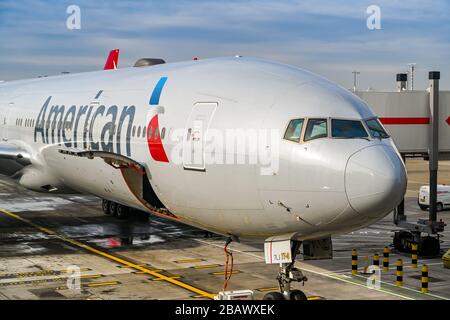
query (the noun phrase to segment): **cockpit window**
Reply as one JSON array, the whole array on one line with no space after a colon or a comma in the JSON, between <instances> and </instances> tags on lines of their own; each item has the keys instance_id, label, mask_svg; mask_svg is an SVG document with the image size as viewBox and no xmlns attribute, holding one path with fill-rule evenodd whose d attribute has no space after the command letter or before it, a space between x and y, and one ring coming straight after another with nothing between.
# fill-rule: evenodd
<instances>
[{"instance_id":1,"label":"cockpit window","mask_svg":"<svg viewBox=\"0 0 450 320\"><path fill-rule=\"evenodd\" d=\"M378 119L372 119L365 121L365 122L369 130L372 137L374 138L378 138L382 139L384 138L388 138L389 136L384 129L380 123Z\"/></svg>"},{"instance_id":2,"label":"cockpit window","mask_svg":"<svg viewBox=\"0 0 450 320\"><path fill-rule=\"evenodd\" d=\"M303 119L294 119L296 120L291 120L289 124L284 136L284 139L296 142L300 141L301 134L304 121Z\"/></svg>"},{"instance_id":3,"label":"cockpit window","mask_svg":"<svg viewBox=\"0 0 450 320\"><path fill-rule=\"evenodd\" d=\"M331 121L332 133L332 137L337 138L367 138L368 134L365 129L361 121L355 120L350 120L332 119Z\"/></svg>"},{"instance_id":4,"label":"cockpit window","mask_svg":"<svg viewBox=\"0 0 450 320\"><path fill-rule=\"evenodd\" d=\"M307 141L319 138L327 137L327 119L309 119L307 125L305 134L304 141Z\"/></svg>"}]
</instances>

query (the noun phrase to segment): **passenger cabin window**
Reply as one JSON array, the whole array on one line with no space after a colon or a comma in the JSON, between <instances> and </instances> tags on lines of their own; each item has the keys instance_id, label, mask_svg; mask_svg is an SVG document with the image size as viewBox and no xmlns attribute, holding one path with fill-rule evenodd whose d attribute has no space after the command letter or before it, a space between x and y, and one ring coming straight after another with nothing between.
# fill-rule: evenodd
<instances>
[{"instance_id":1,"label":"passenger cabin window","mask_svg":"<svg viewBox=\"0 0 450 320\"><path fill-rule=\"evenodd\" d=\"M373 138L379 138L381 139L385 138L389 138L389 136L384 129L380 123L378 119L373 119L365 121L370 133Z\"/></svg>"},{"instance_id":2,"label":"passenger cabin window","mask_svg":"<svg viewBox=\"0 0 450 320\"><path fill-rule=\"evenodd\" d=\"M307 141L315 139L327 137L328 133L327 132L327 119L309 119L307 125L305 134L304 141Z\"/></svg>"},{"instance_id":3,"label":"passenger cabin window","mask_svg":"<svg viewBox=\"0 0 450 320\"><path fill-rule=\"evenodd\" d=\"M284 139L296 142L300 141L301 134L304 121L303 119L294 119L296 120L291 120L286 130L284 137Z\"/></svg>"},{"instance_id":4,"label":"passenger cabin window","mask_svg":"<svg viewBox=\"0 0 450 320\"><path fill-rule=\"evenodd\" d=\"M365 129L361 121L355 120L350 120L332 119L331 122L332 133L332 137L337 138L367 138L368 134Z\"/></svg>"}]
</instances>

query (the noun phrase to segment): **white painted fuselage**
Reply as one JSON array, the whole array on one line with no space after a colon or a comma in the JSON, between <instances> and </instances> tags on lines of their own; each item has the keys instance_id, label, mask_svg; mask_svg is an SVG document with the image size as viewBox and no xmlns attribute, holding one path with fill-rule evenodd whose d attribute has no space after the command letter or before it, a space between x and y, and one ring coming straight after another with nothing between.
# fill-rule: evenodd
<instances>
[{"instance_id":1,"label":"white painted fuselage","mask_svg":"<svg viewBox=\"0 0 450 320\"><path fill-rule=\"evenodd\" d=\"M145 168L145 177L159 200L179 221L215 232L245 238L263 238L294 233L296 239L312 239L349 232L366 226L384 217L400 203L406 190L406 175L403 162L390 138L335 138L332 134L331 119L359 120L369 133L365 120L375 118L369 107L351 92L307 71L289 66L250 58L232 57L67 75L0 84L0 153L14 146L29 158L20 170L19 183L33 190L56 192L84 192L142 210L148 210L148 204L143 199L141 181L104 162L102 157L80 157L63 151L103 151L128 158ZM329 128L325 137L304 141L307 119L326 119ZM292 119L304 119L299 142L284 139L288 125ZM188 162L191 155L200 155L200 161ZM208 142L215 138L214 148L208 148ZM239 142L246 146L239 149Z\"/></svg>"}]
</instances>

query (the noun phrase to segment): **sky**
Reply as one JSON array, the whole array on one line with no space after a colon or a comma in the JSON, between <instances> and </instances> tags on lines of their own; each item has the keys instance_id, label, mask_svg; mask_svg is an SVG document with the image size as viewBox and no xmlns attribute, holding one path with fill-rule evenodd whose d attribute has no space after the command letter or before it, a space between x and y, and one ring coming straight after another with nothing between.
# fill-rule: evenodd
<instances>
[{"instance_id":1,"label":"sky","mask_svg":"<svg viewBox=\"0 0 450 320\"><path fill-rule=\"evenodd\" d=\"M82 0L61 1L38 0L0 0L0 80L6 81L69 72L81 72L102 69L109 50L120 48L119 68L132 66L137 59L144 57L158 57L170 62L189 60L194 57L205 58L236 55L253 56L299 66L324 76L350 89L353 85L353 70L359 71L358 89L395 90L395 74L408 71L408 63L416 63L415 89L425 89L428 83L428 71L441 70L441 88L450 90L450 1L444 0L334 0L297 0L293 1L241 0L214 1L208 0L111 1L101 0L94 1ZM66 10L69 5L78 5L81 14L80 29L68 29L66 22L70 15ZM369 29L366 22L370 15L366 11L371 4L380 7L380 29Z\"/></svg>"}]
</instances>

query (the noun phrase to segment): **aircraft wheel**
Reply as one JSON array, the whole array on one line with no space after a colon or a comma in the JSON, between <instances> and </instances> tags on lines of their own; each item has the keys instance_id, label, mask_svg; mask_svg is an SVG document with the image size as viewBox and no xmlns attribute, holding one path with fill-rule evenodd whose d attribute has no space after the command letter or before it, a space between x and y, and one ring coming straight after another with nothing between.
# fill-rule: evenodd
<instances>
[{"instance_id":1,"label":"aircraft wheel","mask_svg":"<svg viewBox=\"0 0 450 320\"><path fill-rule=\"evenodd\" d=\"M109 207L109 214L112 216L117 216L117 203L111 201Z\"/></svg>"},{"instance_id":2,"label":"aircraft wheel","mask_svg":"<svg viewBox=\"0 0 450 320\"><path fill-rule=\"evenodd\" d=\"M443 204L439 202L438 204L437 202L436 209L438 212L443 211Z\"/></svg>"},{"instance_id":3,"label":"aircraft wheel","mask_svg":"<svg viewBox=\"0 0 450 320\"><path fill-rule=\"evenodd\" d=\"M102 202L102 209L104 214L109 215L110 213L109 209L110 205L110 201L103 199Z\"/></svg>"},{"instance_id":4,"label":"aircraft wheel","mask_svg":"<svg viewBox=\"0 0 450 320\"><path fill-rule=\"evenodd\" d=\"M123 205L119 204L117 204L116 213L117 211L117 217L120 219L127 219L129 216L129 208Z\"/></svg>"},{"instance_id":5,"label":"aircraft wheel","mask_svg":"<svg viewBox=\"0 0 450 320\"><path fill-rule=\"evenodd\" d=\"M270 292L266 294L265 294L263 298L263 300L285 300L285 298L283 294L279 292Z\"/></svg>"},{"instance_id":6,"label":"aircraft wheel","mask_svg":"<svg viewBox=\"0 0 450 320\"><path fill-rule=\"evenodd\" d=\"M293 300L307 300L307 298L305 294L300 290L292 290L290 294L290 299Z\"/></svg>"}]
</instances>

